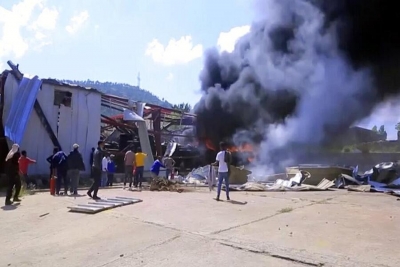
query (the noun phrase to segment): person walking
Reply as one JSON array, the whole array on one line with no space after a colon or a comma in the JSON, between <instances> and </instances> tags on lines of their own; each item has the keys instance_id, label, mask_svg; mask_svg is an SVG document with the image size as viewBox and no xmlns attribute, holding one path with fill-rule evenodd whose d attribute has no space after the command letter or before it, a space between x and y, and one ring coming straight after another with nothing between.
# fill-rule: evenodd
<instances>
[{"instance_id":1,"label":"person walking","mask_svg":"<svg viewBox=\"0 0 400 267\"><path fill-rule=\"evenodd\" d=\"M107 167L107 178L108 178L107 182L107 186L113 186L113 184L114 174L116 170L116 166L114 160L115 157L112 153L109 158L108 164Z\"/></svg>"},{"instance_id":2,"label":"person walking","mask_svg":"<svg viewBox=\"0 0 400 267\"><path fill-rule=\"evenodd\" d=\"M5 166L5 170L8 180L8 185L5 202L5 205L10 205L14 202L20 202L19 196L21 188L21 179L19 175L19 160L20 156L19 149L19 145L17 144L13 144L11 149L8 153L5 160L6 162ZM14 187L15 187L15 191L13 199L13 202L11 200Z\"/></svg>"},{"instance_id":3,"label":"person walking","mask_svg":"<svg viewBox=\"0 0 400 267\"><path fill-rule=\"evenodd\" d=\"M147 154L143 153L141 147L138 147L137 152L135 155L135 174L134 185L136 189L139 186L140 189L142 186L143 177L145 162L145 160L147 156Z\"/></svg>"},{"instance_id":4,"label":"person walking","mask_svg":"<svg viewBox=\"0 0 400 267\"><path fill-rule=\"evenodd\" d=\"M90 188L87 192L87 195L91 198L95 199L96 200L101 199L97 196L101 180L102 164L102 160L104 152L103 153L104 142L102 141L98 141L98 146L93 155L93 166L92 164L93 172L93 176L94 180Z\"/></svg>"},{"instance_id":5,"label":"person walking","mask_svg":"<svg viewBox=\"0 0 400 267\"><path fill-rule=\"evenodd\" d=\"M166 169L166 179L169 179L169 176L173 173L175 162L170 156L166 156L168 157L164 157L163 162Z\"/></svg>"},{"instance_id":6,"label":"person walking","mask_svg":"<svg viewBox=\"0 0 400 267\"><path fill-rule=\"evenodd\" d=\"M68 189L68 180L67 173L68 169L67 156L62 150L59 150L53 157L52 159L53 175L57 177L56 182L56 195L60 195L61 186L63 183L64 187L64 195L67 195Z\"/></svg>"},{"instance_id":7,"label":"person walking","mask_svg":"<svg viewBox=\"0 0 400 267\"><path fill-rule=\"evenodd\" d=\"M151 174L151 175L153 179L158 178L160 170L161 167L165 168L165 167L161 162L161 157L159 156L158 155L152 166L150 170Z\"/></svg>"},{"instance_id":8,"label":"person walking","mask_svg":"<svg viewBox=\"0 0 400 267\"><path fill-rule=\"evenodd\" d=\"M79 151L79 145L74 143L72 151L69 154L67 159L68 163L68 171L67 175L70 181L70 190L71 194L76 195L78 194L78 189L80 177L80 171L85 171L85 167L81 153Z\"/></svg>"},{"instance_id":9,"label":"person walking","mask_svg":"<svg viewBox=\"0 0 400 267\"><path fill-rule=\"evenodd\" d=\"M135 156L131 148L126 153L124 159L124 169L125 173L124 184L124 188L125 190L127 181L129 181L129 188L133 187L132 186L133 170L133 169L135 158Z\"/></svg>"},{"instance_id":10,"label":"person walking","mask_svg":"<svg viewBox=\"0 0 400 267\"><path fill-rule=\"evenodd\" d=\"M223 180L224 182L225 180L226 194L227 200L230 200L229 193L229 180L230 170L231 158L231 154L228 150L227 152L227 147L225 143L221 141L220 146L220 151L217 155L216 158L216 162L211 165L216 166L218 165L218 179L217 196L214 200L220 201L220 194L222 187Z\"/></svg>"},{"instance_id":11,"label":"person walking","mask_svg":"<svg viewBox=\"0 0 400 267\"><path fill-rule=\"evenodd\" d=\"M21 152L21 156L19 159L19 165L21 177L24 182L25 182L27 187L31 187L32 188L37 186L36 180L34 179L29 178L28 173L28 168L30 164L32 164L36 163L36 160L30 159L32 158L27 157L27 153L25 150Z\"/></svg>"}]
</instances>

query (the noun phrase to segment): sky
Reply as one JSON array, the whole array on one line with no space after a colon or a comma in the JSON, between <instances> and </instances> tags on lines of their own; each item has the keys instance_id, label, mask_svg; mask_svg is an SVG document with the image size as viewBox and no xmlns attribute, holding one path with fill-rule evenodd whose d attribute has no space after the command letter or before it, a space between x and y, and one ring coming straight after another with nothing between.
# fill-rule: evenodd
<instances>
[{"instance_id":1,"label":"sky","mask_svg":"<svg viewBox=\"0 0 400 267\"><path fill-rule=\"evenodd\" d=\"M232 51L236 40L248 32L257 12L253 0L209 0L195 1L173 0L70 0L66 1L54 0L0 0L0 70L7 68L7 59L20 65L20 70L26 74L47 78L78 80L93 80L126 83L138 86L138 76L140 72L140 87L172 103L186 102L193 105L201 98L199 76L203 64L203 53L207 48L216 47L221 51ZM375 125L385 124L390 138L394 139L396 135L394 124L400 120L400 108L395 104L386 104L376 110L372 116L358 124L371 129Z\"/></svg>"},{"instance_id":2,"label":"sky","mask_svg":"<svg viewBox=\"0 0 400 267\"><path fill-rule=\"evenodd\" d=\"M138 73L140 73L140 87L150 91L156 95L173 103L188 102L193 105L201 98L199 76L203 63L203 53L205 49L216 46L223 50L231 50L238 38L248 32L254 10L250 1L242 0L195 1L173 0L70 0L66 1L52 0L0 0L0 69L5 69L7 60L19 63L21 72L45 78L52 78L78 80L94 80L126 83L138 85Z\"/></svg>"}]
</instances>

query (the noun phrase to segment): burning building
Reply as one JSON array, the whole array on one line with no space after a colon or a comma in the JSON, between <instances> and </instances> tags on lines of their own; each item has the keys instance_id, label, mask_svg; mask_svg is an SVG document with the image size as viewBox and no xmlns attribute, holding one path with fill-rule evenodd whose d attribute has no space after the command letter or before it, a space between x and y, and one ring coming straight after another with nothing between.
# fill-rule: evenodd
<instances>
[{"instance_id":1,"label":"burning building","mask_svg":"<svg viewBox=\"0 0 400 267\"><path fill-rule=\"evenodd\" d=\"M232 54L211 49L206 52L204 66L200 76L201 85L204 95L194 109L197 116L197 138L215 148L220 140L232 140L236 147L246 143L252 144L260 148L256 161L256 165L269 166L279 164L285 160L294 157L299 147L319 146L329 142L334 137L358 121L369 116L377 105L397 94L400 90L400 34L396 23L397 11L394 1L358 0L258 0L258 20L254 22L249 33L238 41Z\"/></svg>"}]
</instances>

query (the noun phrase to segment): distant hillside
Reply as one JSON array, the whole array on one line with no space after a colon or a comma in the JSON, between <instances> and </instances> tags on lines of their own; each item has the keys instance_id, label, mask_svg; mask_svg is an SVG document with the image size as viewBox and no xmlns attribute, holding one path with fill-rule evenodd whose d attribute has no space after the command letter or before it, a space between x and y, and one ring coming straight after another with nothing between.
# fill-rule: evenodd
<instances>
[{"instance_id":1,"label":"distant hillside","mask_svg":"<svg viewBox=\"0 0 400 267\"><path fill-rule=\"evenodd\" d=\"M68 80L60 80L66 83L75 84L86 87L91 87L96 89L104 93L122 97L151 104L158 105L164 107L171 108L172 104L167 101L156 96L150 92L141 88L127 84L122 83L104 82L94 81L88 80L84 81Z\"/></svg>"}]
</instances>

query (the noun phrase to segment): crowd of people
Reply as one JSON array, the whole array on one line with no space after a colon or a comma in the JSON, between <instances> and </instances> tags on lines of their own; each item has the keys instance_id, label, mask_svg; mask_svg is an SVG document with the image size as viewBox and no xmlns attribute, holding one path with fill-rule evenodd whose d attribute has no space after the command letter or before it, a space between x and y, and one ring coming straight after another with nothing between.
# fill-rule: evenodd
<instances>
[{"instance_id":1,"label":"crowd of people","mask_svg":"<svg viewBox=\"0 0 400 267\"><path fill-rule=\"evenodd\" d=\"M62 184L64 187L64 195L67 195L69 190L71 195L77 195L81 171L85 171L85 166L83 158L79 150L79 144L74 144L71 151L68 155L58 148L54 148L53 153L46 159L50 165L50 178L56 178L55 194L60 195ZM10 205L14 202L20 202L19 195L21 190L22 182L27 185L36 185L35 179L31 179L28 174L28 168L30 164L35 164L36 160L29 158L26 151L20 152L20 148L18 144L13 144L11 149L6 157L5 171L9 181L6 197L5 204ZM113 186L115 172L117 167L114 160L116 155L106 153L104 149L104 141L99 141L96 149L93 148L90 159L91 171L91 175L93 182L87 193L90 198L99 199L98 192L100 187ZM124 169L125 173L124 182L124 190L129 182L129 189L136 188L142 188L143 176L144 168L147 155L140 147L134 152L131 148L126 152L124 158ZM227 200L229 200L229 182L231 155L227 149L225 143L220 143L220 151L216 157L216 162L211 165L218 166L218 187L216 200L220 201L220 194L223 181L226 185L226 192ZM150 169L152 179L159 177L161 167L166 169L166 179L173 175L175 162L170 156L162 158L158 156L155 160ZM11 195L15 188L14 196Z\"/></svg>"}]
</instances>

